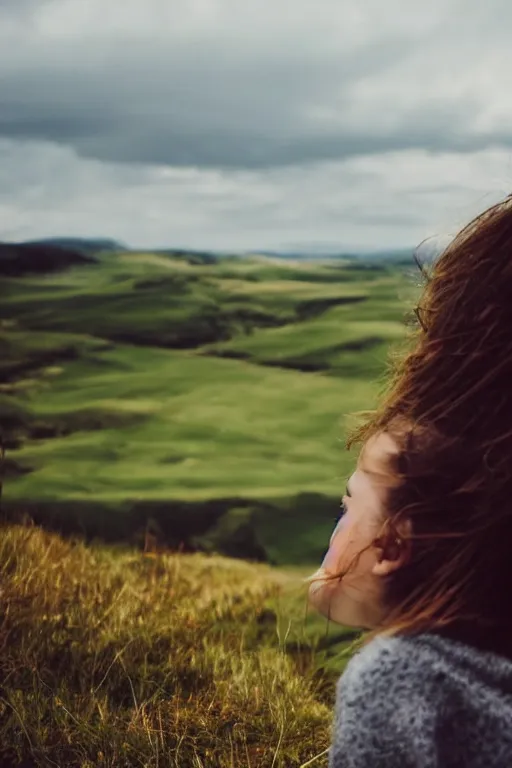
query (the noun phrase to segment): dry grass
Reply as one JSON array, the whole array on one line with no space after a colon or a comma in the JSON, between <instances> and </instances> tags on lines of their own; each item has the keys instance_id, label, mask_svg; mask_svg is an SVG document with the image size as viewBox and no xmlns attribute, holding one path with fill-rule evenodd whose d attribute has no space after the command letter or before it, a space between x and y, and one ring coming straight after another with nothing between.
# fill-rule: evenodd
<instances>
[{"instance_id":1,"label":"dry grass","mask_svg":"<svg viewBox=\"0 0 512 768\"><path fill-rule=\"evenodd\" d=\"M172 553L149 556L137 551L68 541L37 528L5 525L0 528L0 765L47 765L72 767L125 766L245 768L311 765L315 768L327 765L334 683L319 675L313 646L303 646L301 654L290 654L280 627L293 619L279 600L298 585L297 578L262 565L209 555Z\"/></svg>"}]
</instances>

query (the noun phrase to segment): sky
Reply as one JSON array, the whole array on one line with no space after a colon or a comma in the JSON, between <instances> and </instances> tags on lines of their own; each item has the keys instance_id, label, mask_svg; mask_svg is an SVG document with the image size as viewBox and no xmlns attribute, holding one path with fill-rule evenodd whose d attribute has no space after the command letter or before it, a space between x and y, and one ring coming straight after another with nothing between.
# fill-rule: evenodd
<instances>
[{"instance_id":1,"label":"sky","mask_svg":"<svg viewBox=\"0 0 512 768\"><path fill-rule=\"evenodd\" d=\"M373 250L415 246L426 239L451 236L474 216L512 191L512 100L510 96L512 5L506 0L432 0L426 3L405 0L144 0L0 0L0 240L15 241L52 236L110 237L134 247L182 247L219 250Z\"/></svg>"}]
</instances>

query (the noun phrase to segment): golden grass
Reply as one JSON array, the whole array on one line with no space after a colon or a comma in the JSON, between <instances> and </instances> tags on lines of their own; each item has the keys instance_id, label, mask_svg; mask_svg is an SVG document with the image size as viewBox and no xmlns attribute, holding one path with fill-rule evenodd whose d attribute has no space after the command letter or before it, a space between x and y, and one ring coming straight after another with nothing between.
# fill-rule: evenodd
<instances>
[{"instance_id":1,"label":"golden grass","mask_svg":"<svg viewBox=\"0 0 512 768\"><path fill-rule=\"evenodd\" d=\"M117 260L122 263L131 264L141 264L153 266L167 270L176 270L186 272L193 272L194 266L188 263L185 259L175 258L168 256L142 252L128 253L117 255Z\"/></svg>"},{"instance_id":2,"label":"golden grass","mask_svg":"<svg viewBox=\"0 0 512 768\"><path fill-rule=\"evenodd\" d=\"M280 279L257 282L250 282L241 278L221 278L215 278L215 282L223 291L247 296L264 297L271 294L284 294L299 299L308 299L319 298L324 299L359 296L363 297L369 295L366 287L359 284L337 284L333 287L326 287L324 283L306 282Z\"/></svg>"},{"instance_id":3,"label":"golden grass","mask_svg":"<svg viewBox=\"0 0 512 768\"><path fill-rule=\"evenodd\" d=\"M313 645L304 644L299 654L289 653L282 628L293 621L292 608L287 612L284 598L302 588L296 574L215 555L168 553L149 556L125 547L87 546L79 540L68 540L34 527L2 525L0 535L0 764L79 766L137 766L194 768L326 766L335 684L318 673Z\"/></svg>"}]
</instances>

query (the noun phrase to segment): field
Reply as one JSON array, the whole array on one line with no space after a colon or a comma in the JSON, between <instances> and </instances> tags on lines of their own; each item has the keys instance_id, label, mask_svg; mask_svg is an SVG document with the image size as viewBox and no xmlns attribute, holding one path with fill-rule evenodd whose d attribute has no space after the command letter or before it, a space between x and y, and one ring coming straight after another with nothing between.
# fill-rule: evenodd
<instances>
[{"instance_id":1,"label":"field","mask_svg":"<svg viewBox=\"0 0 512 768\"><path fill-rule=\"evenodd\" d=\"M345 662L353 640L348 632L326 635L304 620L304 600L295 578L267 566L206 554L168 554L153 558L125 548L66 541L38 529L11 525L0 528L0 577L2 589L0 620L0 764L5 768L58 765L64 768L86 768L132 766L183 768L254 768L261 766L296 768L315 758L314 766L326 766L326 751L329 745L335 679Z\"/></svg>"},{"instance_id":2,"label":"field","mask_svg":"<svg viewBox=\"0 0 512 768\"><path fill-rule=\"evenodd\" d=\"M341 261L311 264L260 257L216 258L203 254L110 252L88 255L88 261L59 269L59 254L49 254L52 270L29 275L12 261L2 279L0 310L0 419L5 456L0 537L0 764L7 766L141 766L277 768L326 767L335 684L358 635L307 611L307 586L301 581L319 566L334 526L340 495L356 458L343 447L354 413L371 408L384 382L390 352L406 344L404 318L418 291L410 269L391 264L369 265Z\"/></svg>"},{"instance_id":3,"label":"field","mask_svg":"<svg viewBox=\"0 0 512 768\"><path fill-rule=\"evenodd\" d=\"M1 315L0 407L8 453L4 506L65 530L83 529L87 535L112 540L134 540L148 524L169 544L203 549L209 536L219 542L219 527L226 529L226 515L242 520L247 549L239 542L241 556L252 554L276 564L312 564L320 558L336 513L337 499L355 459L343 450L347 426L352 413L372 407L384 374L390 346L404 338L405 299L415 288L402 269L339 263L314 265L263 258L203 260L165 254L105 253L95 263L43 275L4 278ZM294 541L288 534L290 518L294 520ZM233 554L233 546L227 542L223 552Z\"/></svg>"}]
</instances>

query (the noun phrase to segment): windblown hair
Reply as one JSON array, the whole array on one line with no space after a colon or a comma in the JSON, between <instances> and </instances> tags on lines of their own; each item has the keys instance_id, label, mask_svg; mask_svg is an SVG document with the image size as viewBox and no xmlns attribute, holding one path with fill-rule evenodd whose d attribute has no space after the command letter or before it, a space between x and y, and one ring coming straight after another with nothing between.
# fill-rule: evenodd
<instances>
[{"instance_id":1,"label":"windblown hair","mask_svg":"<svg viewBox=\"0 0 512 768\"><path fill-rule=\"evenodd\" d=\"M365 442L374 435L385 430L396 440L399 452L389 470L400 482L388 492L386 528L390 536L396 536L400 520L411 520L410 561L388 577L386 591L389 614L377 631L391 634L437 631L512 657L512 200L511 196L478 216L458 234L433 265L416 314L419 322L410 351L398 363L379 407L349 439L348 446Z\"/></svg>"}]
</instances>

